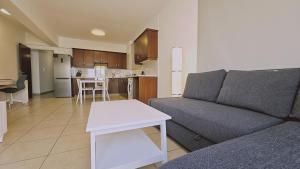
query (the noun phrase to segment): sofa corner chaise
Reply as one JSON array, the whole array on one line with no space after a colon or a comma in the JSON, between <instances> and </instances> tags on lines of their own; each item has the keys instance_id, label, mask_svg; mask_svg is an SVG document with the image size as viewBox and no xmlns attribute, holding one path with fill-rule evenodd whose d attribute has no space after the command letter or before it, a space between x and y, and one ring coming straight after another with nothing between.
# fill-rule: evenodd
<instances>
[{"instance_id":1,"label":"sofa corner chaise","mask_svg":"<svg viewBox=\"0 0 300 169\"><path fill-rule=\"evenodd\" d=\"M300 168L300 94L299 89L300 73L300 69L296 68L290 69L270 70L240 71L234 70L227 72L224 70L219 70L210 72L189 74L183 96L179 98L173 98L151 99L149 105L171 116L172 120L167 122L167 129L168 135L174 139L188 150L192 152L184 156L169 162L162 166L161 169L238 169L283 168L288 169Z\"/></svg>"}]
</instances>

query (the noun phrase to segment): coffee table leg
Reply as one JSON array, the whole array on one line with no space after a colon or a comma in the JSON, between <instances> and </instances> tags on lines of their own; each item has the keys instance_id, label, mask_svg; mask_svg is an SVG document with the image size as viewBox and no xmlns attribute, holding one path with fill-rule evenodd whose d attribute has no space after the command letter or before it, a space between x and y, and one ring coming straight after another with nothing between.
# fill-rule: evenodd
<instances>
[{"instance_id":1,"label":"coffee table leg","mask_svg":"<svg viewBox=\"0 0 300 169\"><path fill-rule=\"evenodd\" d=\"M96 169L96 141L95 134L93 133L90 134L91 138L90 137L91 145L91 169Z\"/></svg>"},{"instance_id":2,"label":"coffee table leg","mask_svg":"<svg viewBox=\"0 0 300 169\"><path fill-rule=\"evenodd\" d=\"M79 90L80 104L82 104L82 98L83 100L82 95L82 82L80 80Z\"/></svg>"},{"instance_id":3,"label":"coffee table leg","mask_svg":"<svg viewBox=\"0 0 300 169\"><path fill-rule=\"evenodd\" d=\"M166 122L164 122L166 121L162 122L160 126L161 136L161 150L163 153L163 160L162 164L163 163L167 162L167 142L166 127Z\"/></svg>"}]
</instances>

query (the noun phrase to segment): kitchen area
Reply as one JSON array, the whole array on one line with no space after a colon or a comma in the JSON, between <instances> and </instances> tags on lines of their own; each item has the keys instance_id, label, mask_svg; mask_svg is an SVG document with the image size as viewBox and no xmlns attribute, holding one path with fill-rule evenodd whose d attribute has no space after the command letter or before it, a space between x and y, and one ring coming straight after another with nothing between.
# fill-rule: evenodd
<instances>
[{"instance_id":1,"label":"kitchen area","mask_svg":"<svg viewBox=\"0 0 300 169\"><path fill-rule=\"evenodd\" d=\"M102 73L102 68L107 81L107 89L109 96L118 96L130 99L137 99L147 104L149 99L157 97L157 64L158 52L157 48L158 44L158 30L147 29L132 43L132 52L124 53L109 51L104 51L74 48L72 50L73 56L66 55L54 54L54 89L55 97L76 97L79 91L78 80L93 80L97 78L97 67ZM95 84L91 83L84 86L87 88L91 88L95 87ZM96 96L101 96L101 91L96 91ZM88 94L92 94L92 91L84 91Z\"/></svg>"}]
</instances>

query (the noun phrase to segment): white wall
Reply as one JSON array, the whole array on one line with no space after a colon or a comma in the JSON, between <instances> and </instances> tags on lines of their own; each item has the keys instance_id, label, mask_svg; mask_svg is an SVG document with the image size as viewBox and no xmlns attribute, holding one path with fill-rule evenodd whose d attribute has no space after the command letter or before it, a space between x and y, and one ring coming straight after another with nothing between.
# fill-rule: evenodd
<instances>
[{"instance_id":1,"label":"white wall","mask_svg":"<svg viewBox=\"0 0 300 169\"><path fill-rule=\"evenodd\" d=\"M228 69L264 69L273 68L300 67L300 24L299 20L300 12L299 8L300 4L300 0L225 0L199 0L199 52L198 67L199 71L205 71L219 69L223 68Z\"/></svg>"},{"instance_id":2,"label":"white wall","mask_svg":"<svg viewBox=\"0 0 300 169\"><path fill-rule=\"evenodd\" d=\"M188 73L197 72L197 40L198 13L198 0L171 0L169 4L159 13L159 31L158 40L159 44L158 75L158 97L171 97L171 57L173 47L183 47L183 77L182 84L184 84Z\"/></svg>"},{"instance_id":3,"label":"white wall","mask_svg":"<svg viewBox=\"0 0 300 169\"><path fill-rule=\"evenodd\" d=\"M53 72L54 74L53 65L53 51L39 51L39 64L40 82L40 93L44 93L46 92L53 91L54 89L54 77Z\"/></svg>"},{"instance_id":4,"label":"white wall","mask_svg":"<svg viewBox=\"0 0 300 169\"><path fill-rule=\"evenodd\" d=\"M137 65L134 64L134 52L132 51L133 45L128 44L129 54L128 52L129 59L127 60L131 63L129 65L134 71L139 73L139 71L144 69L152 74L158 74L158 97L170 97L171 95L172 80L171 77L171 67L172 47L183 47L183 69L182 86L184 86L186 78L188 73L197 72L197 57L198 21L198 0L169 0L168 4L159 12L157 16L151 19L143 25L141 25L140 29L133 38L133 40L146 28L159 29L158 38L158 62L145 62L143 66Z\"/></svg>"},{"instance_id":5,"label":"white wall","mask_svg":"<svg viewBox=\"0 0 300 169\"><path fill-rule=\"evenodd\" d=\"M40 86L40 80L39 63L39 51L37 50L31 50L31 64L32 80L32 90L33 94L39 94L41 93Z\"/></svg>"},{"instance_id":6,"label":"white wall","mask_svg":"<svg viewBox=\"0 0 300 169\"><path fill-rule=\"evenodd\" d=\"M127 48L126 44L121 44L109 43L94 41L78 39L69 38L63 37L59 37L59 47L66 48L78 48L96 50L106 51L121 52L125 53L127 52Z\"/></svg>"},{"instance_id":7,"label":"white wall","mask_svg":"<svg viewBox=\"0 0 300 169\"><path fill-rule=\"evenodd\" d=\"M32 72L32 80L33 94L41 94L55 90L54 89L54 79L53 60L53 51L41 50L31 50L31 54Z\"/></svg>"},{"instance_id":8,"label":"white wall","mask_svg":"<svg viewBox=\"0 0 300 169\"><path fill-rule=\"evenodd\" d=\"M18 77L18 43L22 43L24 41L25 37L25 33L26 29L22 26L19 24L2 15L0 15L0 79L15 79L15 81Z\"/></svg>"}]
</instances>

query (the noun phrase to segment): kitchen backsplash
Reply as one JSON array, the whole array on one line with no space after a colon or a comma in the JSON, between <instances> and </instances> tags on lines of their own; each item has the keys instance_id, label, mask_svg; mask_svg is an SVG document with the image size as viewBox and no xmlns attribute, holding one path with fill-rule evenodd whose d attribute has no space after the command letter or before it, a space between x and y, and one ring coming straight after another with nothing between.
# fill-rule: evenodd
<instances>
[{"instance_id":1,"label":"kitchen backsplash","mask_svg":"<svg viewBox=\"0 0 300 169\"><path fill-rule=\"evenodd\" d=\"M142 65L138 66L135 70L121 69L107 69L107 76L111 77L113 76L118 77L129 76L133 74L140 75L144 70L144 74L147 75L157 75L157 61L155 60L147 60L149 61L144 61ZM76 73L79 71L83 72L82 73L81 77L94 78L95 74L94 73L94 69L92 68L80 68L72 67L71 71L72 77L76 77Z\"/></svg>"},{"instance_id":2,"label":"kitchen backsplash","mask_svg":"<svg viewBox=\"0 0 300 169\"><path fill-rule=\"evenodd\" d=\"M76 73L79 71L81 71L81 77L92 78L96 77L95 76L94 69L90 68L77 68L73 67L71 71L72 77L76 77ZM107 69L107 76L112 77L118 77L129 76L133 74L133 71L132 70L118 69Z\"/></svg>"},{"instance_id":3,"label":"kitchen backsplash","mask_svg":"<svg viewBox=\"0 0 300 169\"><path fill-rule=\"evenodd\" d=\"M142 61L142 65L135 65L133 68L133 73L137 74L141 74L142 71L144 71L145 75L155 75L155 77L158 73L158 71L157 60L147 60L143 62Z\"/></svg>"}]
</instances>

